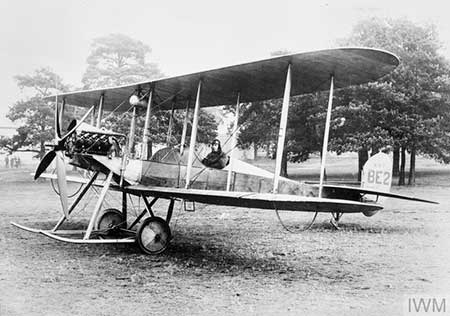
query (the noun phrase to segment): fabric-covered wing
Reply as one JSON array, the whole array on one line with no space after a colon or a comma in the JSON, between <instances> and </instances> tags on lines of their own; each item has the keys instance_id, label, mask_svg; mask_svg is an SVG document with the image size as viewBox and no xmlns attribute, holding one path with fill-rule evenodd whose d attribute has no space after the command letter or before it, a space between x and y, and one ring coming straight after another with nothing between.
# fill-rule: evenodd
<instances>
[{"instance_id":1,"label":"fabric-covered wing","mask_svg":"<svg viewBox=\"0 0 450 316\"><path fill-rule=\"evenodd\" d=\"M165 198L178 198L208 204L242 207L250 208L287 210L296 211L325 212L333 212L352 213L381 210L381 206L374 204L335 199L329 199L313 197L309 197L281 194L258 193L244 192L233 192L206 190L159 187L151 187L140 185L134 185L124 188L127 192L138 195L151 196Z\"/></svg>"},{"instance_id":2,"label":"fabric-covered wing","mask_svg":"<svg viewBox=\"0 0 450 316\"><path fill-rule=\"evenodd\" d=\"M78 176L71 175L67 175L65 180L69 183L87 184L89 183L89 179L80 175ZM57 175L54 173L41 173L40 178L51 180L57 180ZM104 186L104 181L102 180L95 180L92 185L102 187ZM111 189L117 190L121 187L113 183L111 185Z\"/></svg>"},{"instance_id":3,"label":"fabric-covered wing","mask_svg":"<svg viewBox=\"0 0 450 316\"><path fill-rule=\"evenodd\" d=\"M324 190L332 190L334 195L345 196L354 193L374 195L387 197L407 200L427 203L436 204L440 204L434 201L417 198L403 195L396 194L388 192L384 192L356 187L343 186L335 185L324 185Z\"/></svg>"},{"instance_id":4,"label":"fabric-covered wing","mask_svg":"<svg viewBox=\"0 0 450 316\"><path fill-rule=\"evenodd\" d=\"M110 111L114 109L119 112L125 111L129 108L128 99L136 90L149 91L150 85L154 87L155 102L160 105L161 109L171 109L173 102L166 102L176 96L177 100L176 108L185 108L186 103L177 101L191 100L195 101L198 83L202 79L201 103L202 107L232 104L236 103L236 95L239 90L241 102L251 102L279 98L283 95L288 64L291 64L292 74L292 82L291 95L294 96L329 89L330 76L334 75L336 89L374 81L395 69L399 63L398 57L386 51L366 48L339 48L280 56L258 61L184 75L165 78L119 87L73 92L59 95L65 99L67 104L88 107L99 103L100 95L104 95L104 109ZM52 96L46 99L52 100Z\"/></svg>"}]
</instances>

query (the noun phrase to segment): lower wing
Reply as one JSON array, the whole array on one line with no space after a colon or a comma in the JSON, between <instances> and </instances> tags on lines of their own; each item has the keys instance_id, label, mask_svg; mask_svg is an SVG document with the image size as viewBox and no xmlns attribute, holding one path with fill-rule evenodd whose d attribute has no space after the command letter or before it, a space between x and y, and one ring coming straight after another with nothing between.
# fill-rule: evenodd
<instances>
[{"instance_id":1,"label":"lower wing","mask_svg":"<svg viewBox=\"0 0 450 316\"><path fill-rule=\"evenodd\" d=\"M90 180L89 178L81 176L82 175L67 175L66 177L66 181L68 182L82 184L88 184ZM57 179L57 175L53 173L44 173L40 175L40 178L52 180L56 180ZM95 181L91 184L97 187L103 187L104 185L104 179L99 179ZM116 190L120 191L120 186L114 183L110 183L110 189Z\"/></svg>"},{"instance_id":2,"label":"lower wing","mask_svg":"<svg viewBox=\"0 0 450 316\"><path fill-rule=\"evenodd\" d=\"M330 196L337 197L345 198L347 196L352 196L356 194L362 195L366 194L371 195L381 196L400 199L429 203L436 204L440 204L437 202L413 197L397 194L386 192L377 191L375 190L356 187L343 186L335 185L324 185L325 192Z\"/></svg>"},{"instance_id":3,"label":"lower wing","mask_svg":"<svg viewBox=\"0 0 450 316\"><path fill-rule=\"evenodd\" d=\"M331 212L352 213L374 211L382 209L380 205L369 203L336 199L332 199L281 194L242 192L235 192L208 190L159 187L139 185L125 186L125 191L132 194L165 198L178 198L208 204L265 209L272 209L298 211L323 212Z\"/></svg>"}]
</instances>

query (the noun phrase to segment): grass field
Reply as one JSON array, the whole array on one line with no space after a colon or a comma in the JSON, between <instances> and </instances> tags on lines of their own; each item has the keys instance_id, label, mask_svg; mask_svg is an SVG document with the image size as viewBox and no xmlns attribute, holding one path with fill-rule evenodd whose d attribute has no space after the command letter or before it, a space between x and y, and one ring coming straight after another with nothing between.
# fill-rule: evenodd
<instances>
[{"instance_id":1,"label":"grass field","mask_svg":"<svg viewBox=\"0 0 450 316\"><path fill-rule=\"evenodd\" d=\"M319 215L318 222L310 231L294 234L283 229L272 211L198 205L195 213L183 212L177 204L172 224L175 239L166 253L154 257L141 254L136 246L92 246L65 244L13 228L9 221L16 221L30 226L48 228L59 218L59 201L46 181L33 182L30 175L36 162L27 162L22 169L0 169L0 242L2 246L0 261L0 315L227 315L231 314L264 315L308 314L317 315L406 315L404 305L410 296L433 295L449 296L450 292L450 168L422 158L417 162L417 182L415 186L403 187L394 186L391 191L439 201L440 205L434 205L389 199L385 203L385 209L370 219L359 214L343 216L339 231L333 229L326 214ZM327 172L330 179L356 179L356 156L330 156ZM296 179L318 180L319 161L316 157L306 163L289 165L288 172ZM91 200L72 223L85 222L96 198L93 193ZM306 215L281 215L289 227L295 227ZM263 159L255 163L270 170L274 162ZM117 197L110 195L108 204L118 203Z\"/></svg>"}]
</instances>

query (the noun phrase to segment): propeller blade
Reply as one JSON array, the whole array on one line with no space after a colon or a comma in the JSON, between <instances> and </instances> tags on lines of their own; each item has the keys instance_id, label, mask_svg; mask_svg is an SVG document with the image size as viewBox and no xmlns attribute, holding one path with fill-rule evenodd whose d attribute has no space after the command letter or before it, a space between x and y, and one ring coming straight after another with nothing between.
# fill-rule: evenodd
<instances>
[{"instance_id":1,"label":"propeller blade","mask_svg":"<svg viewBox=\"0 0 450 316\"><path fill-rule=\"evenodd\" d=\"M61 138L62 133L62 129L63 117L65 109L65 99L62 100L60 107L58 120L59 128L59 134Z\"/></svg>"},{"instance_id":2,"label":"propeller blade","mask_svg":"<svg viewBox=\"0 0 450 316\"><path fill-rule=\"evenodd\" d=\"M37 169L36 170L35 174L34 179L35 180L44 172L51 163L55 157L56 156L56 152L54 150L50 150L52 151L47 152L39 164Z\"/></svg>"},{"instance_id":3,"label":"propeller blade","mask_svg":"<svg viewBox=\"0 0 450 316\"><path fill-rule=\"evenodd\" d=\"M61 203L62 208L64 214L66 218L69 218L68 209L68 196L67 189L66 172L66 168L64 160L64 155L63 153L58 151L56 154L57 159L56 160L57 181Z\"/></svg>"},{"instance_id":4,"label":"propeller blade","mask_svg":"<svg viewBox=\"0 0 450 316\"><path fill-rule=\"evenodd\" d=\"M71 126L75 124L71 124L75 121L76 123L76 125L67 132L67 134L62 137L61 140L62 141L66 139L69 136L80 126L93 110L94 110L95 106L92 106L86 113L78 122L76 120L72 121L69 126Z\"/></svg>"},{"instance_id":5,"label":"propeller blade","mask_svg":"<svg viewBox=\"0 0 450 316\"><path fill-rule=\"evenodd\" d=\"M57 95L56 97L55 112L55 137L56 139L60 139L61 138L61 134L60 117L60 111L58 101Z\"/></svg>"}]
</instances>

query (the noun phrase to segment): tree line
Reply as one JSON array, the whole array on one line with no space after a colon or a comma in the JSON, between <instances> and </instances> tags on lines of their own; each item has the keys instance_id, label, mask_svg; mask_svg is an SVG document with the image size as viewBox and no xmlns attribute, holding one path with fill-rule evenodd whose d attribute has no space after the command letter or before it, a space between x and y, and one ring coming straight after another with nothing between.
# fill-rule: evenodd
<instances>
[{"instance_id":1,"label":"tree line","mask_svg":"<svg viewBox=\"0 0 450 316\"><path fill-rule=\"evenodd\" d=\"M385 49L397 55L401 61L400 65L395 71L376 82L335 91L334 97L329 149L339 154L346 152L357 152L360 171L370 155L382 150L393 151L393 173L399 176L399 184L413 184L415 180L415 161L418 154L446 163L450 163L450 104L449 100L450 82L450 63L438 52L442 48L435 25L417 25L405 19L387 19L371 18L357 23L348 37L337 41L337 46L358 46ZM94 39L82 79L83 89L129 84L162 77L163 73L156 64L148 61L151 50L146 44L121 34L113 34ZM25 145L38 146L41 157L45 151L44 144L54 138L54 104L43 101L42 97L71 89L60 77L47 68L40 68L30 75L15 76L19 88L30 90L32 97L18 101L11 106L7 116L14 121L21 121L22 125L14 137L0 139L0 145L14 151ZM287 177L287 162L301 162L306 160L314 153L320 153L323 135L328 92L320 92L291 98L285 148L282 164L282 174ZM281 106L281 100L269 100L262 102L243 104L239 121L241 125L239 136L239 147L244 148L252 147L273 150L277 140ZM151 134L153 142L160 143L165 141L170 113L155 110L152 114ZM212 115L202 110L200 117L199 140L204 142L216 137L217 123ZM105 113L105 126L123 133L128 131L131 115L127 112L118 115ZM175 113L173 136L179 138L182 128L182 113ZM137 132L138 142L144 125L143 115L138 115ZM409 156L409 173L405 172L407 152ZM273 55L285 54L287 51L276 51Z\"/></svg>"},{"instance_id":2,"label":"tree line","mask_svg":"<svg viewBox=\"0 0 450 316\"><path fill-rule=\"evenodd\" d=\"M17 121L23 123L18 129L17 134L10 138L4 137L0 139L0 146L10 151L17 151L26 146L37 147L38 156L42 158L45 153L45 144L53 140L55 134L54 129L54 102L47 102L42 98L70 90L83 90L111 86L126 85L162 77L163 75L157 64L147 61L152 50L146 44L122 34L111 34L93 40L90 53L86 60L87 66L82 78L82 87L72 87L64 83L60 77L48 68L41 68L28 75L16 75L15 79L20 89L25 90L31 97L15 102L9 109L7 117L13 121ZM155 109L151 114L151 142L160 143L165 142L171 113ZM131 120L131 114L130 110L123 113L110 113L105 111L102 126L120 133L128 134ZM199 127L198 134L199 140L205 142L217 136L217 123L214 116L202 110L199 117ZM181 139L184 116L180 113L174 113L174 123L172 127L172 139ZM142 140L145 114L136 116L136 143ZM64 122L68 125L71 120L83 116L75 109L67 106ZM188 135L191 127L188 125Z\"/></svg>"},{"instance_id":3,"label":"tree line","mask_svg":"<svg viewBox=\"0 0 450 316\"><path fill-rule=\"evenodd\" d=\"M397 55L401 61L400 65L395 71L376 82L337 90L334 95L329 149L339 154L346 152L358 152L359 171L370 156L382 150L393 152L393 174L399 177L399 185L406 184L406 157L408 152L410 158L407 184L415 183L415 161L418 154L446 163L450 163L450 104L449 100L450 72L449 62L439 52L441 45L434 25L417 25L405 19L388 19L370 18L355 25L349 37L338 40L338 46L348 46L373 47L387 50ZM285 150L283 154L282 173L287 176L287 161L302 162L309 158L310 154L320 152L324 129L328 92L320 92L293 98L290 108ZM241 146L248 147L252 145L261 148L271 148L276 141L282 100L271 100L243 106L241 121L250 122L243 126L239 139ZM251 120L257 116L264 119Z\"/></svg>"}]
</instances>

